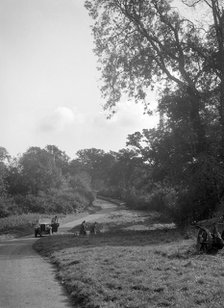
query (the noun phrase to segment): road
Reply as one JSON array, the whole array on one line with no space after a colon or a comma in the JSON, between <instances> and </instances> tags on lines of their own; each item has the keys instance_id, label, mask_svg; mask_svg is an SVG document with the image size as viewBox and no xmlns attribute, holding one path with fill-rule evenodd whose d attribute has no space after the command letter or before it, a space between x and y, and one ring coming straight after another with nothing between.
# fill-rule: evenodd
<instances>
[{"instance_id":1,"label":"road","mask_svg":"<svg viewBox=\"0 0 224 308\"><path fill-rule=\"evenodd\" d=\"M8 240L0 243L0 304L1 308L47 308L57 308L72 307L64 291L58 282L55 277L55 271L52 265L39 256L32 248L32 245L36 239L29 237L24 237L24 238Z\"/></svg>"},{"instance_id":2,"label":"road","mask_svg":"<svg viewBox=\"0 0 224 308\"><path fill-rule=\"evenodd\" d=\"M37 239L32 236L14 239L0 241L0 308L61 308L72 307L72 306L64 290L55 277L56 273L53 266L39 255L32 249L32 245ZM64 232L74 226L81 223L82 220L90 221L97 220L104 215L117 207L107 202L101 202L100 205L102 209L96 214L89 215L63 225L59 228Z\"/></svg>"}]
</instances>

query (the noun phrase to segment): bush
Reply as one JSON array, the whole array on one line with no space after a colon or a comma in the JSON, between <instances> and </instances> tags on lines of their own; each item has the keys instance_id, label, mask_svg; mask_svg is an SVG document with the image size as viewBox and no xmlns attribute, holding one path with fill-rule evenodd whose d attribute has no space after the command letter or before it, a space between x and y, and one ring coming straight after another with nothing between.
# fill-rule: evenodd
<instances>
[{"instance_id":1,"label":"bush","mask_svg":"<svg viewBox=\"0 0 224 308\"><path fill-rule=\"evenodd\" d=\"M19 213L19 209L13 198L6 196L1 196L0 199L0 218L7 217L7 216Z\"/></svg>"},{"instance_id":2,"label":"bush","mask_svg":"<svg viewBox=\"0 0 224 308\"><path fill-rule=\"evenodd\" d=\"M14 196L14 208L6 206L5 204L1 207L2 211L2 217L12 214L31 213L51 214L56 213L61 213L66 214L74 212L79 212L92 203L94 199L94 194L89 191L85 191L84 189L79 189L75 191L72 189L65 189L61 190L53 189L46 193L40 191L38 195L28 194L24 196L18 194ZM0 201L0 207L1 205L1 199ZM1 210L0 213L1 216Z\"/></svg>"},{"instance_id":3,"label":"bush","mask_svg":"<svg viewBox=\"0 0 224 308\"><path fill-rule=\"evenodd\" d=\"M29 214L14 215L8 216L10 217L1 218L0 221L0 232L24 228L30 230L32 230L33 226L36 222L38 220L39 216L38 214L31 214L27 213Z\"/></svg>"},{"instance_id":4,"label":"bush","mask_svg":"<svg viewBox=\"0 0 224 308\"><path fill-rule=\"evenodd\" d=\"M183 185L178 187L176 190L177 192L177 196L175 205L171 209L172 215L174 219L177 224L183 226L192 222L210 218L216 210L219 205L222 201L223 190L224 184L224 169L222 164L214 158L206 156L202 156L195 162L188 167L185 172L186 179L183 181Z\"/></svg>"}]
</instances>

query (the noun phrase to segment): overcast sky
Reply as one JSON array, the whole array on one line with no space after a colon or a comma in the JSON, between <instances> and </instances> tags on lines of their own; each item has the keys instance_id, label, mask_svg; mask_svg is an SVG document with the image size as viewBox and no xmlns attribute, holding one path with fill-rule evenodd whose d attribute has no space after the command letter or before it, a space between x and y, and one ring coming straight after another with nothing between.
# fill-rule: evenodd
<instances>
[{"instance_id":1,"label":"overcast sky","mask_svg":"<svg viewBox=\"0 0 224 308\"><path fill-rule=\"evenodd\" d=\"M0 146L5 147L12 156L23 153L31 146L38 146L42 148L49 144L54 144L64 151L72 158L79 149L95 147L106 151L113 150L117 151L125 146L127 135L143 128L149 128L155 126L157 119L143 114L143 106L132 103L123 102L120 106L118 112L111 120L107 120L102 107L103 102L100 96L99 83L99 73L96 69L97 60L93 52L93 40L90 27L91 19L83 6L84 0L0 0L0 133Z\"/></svg>"}]
</instances>

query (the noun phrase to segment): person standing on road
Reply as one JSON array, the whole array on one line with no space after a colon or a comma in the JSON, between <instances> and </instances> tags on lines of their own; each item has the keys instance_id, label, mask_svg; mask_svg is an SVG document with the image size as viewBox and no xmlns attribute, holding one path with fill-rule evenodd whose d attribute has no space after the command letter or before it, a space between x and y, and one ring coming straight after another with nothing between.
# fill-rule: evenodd
<instances>
[{"instance_id":1,"label":"person standing on road","mask_svg":"<svg viewBox=\"0 0 224 308\"><path fill-rule=\"evenodd\" d=\"M87 222L83 221L80 227L80 235L85 235L87 234L86 230L87 232L86 228L87 229L86 223Z\"/></svg>"},{"instance_id":2,"label":"person standing on road","mask_svg":"<svg viewBox=\"0 0 224 308\"><path fill-rule=\"evenodd\" d=\"M58 217L56 216L52 218L51 223L54 224L58 223Z\"/></svg>"},{"instance_id":3,"label":"person standing on road","mask_svg":"<svg viewBox=\"0 0 224 308\"><path fill-rule=\"evenodd\" d=\"M91 226L90 233L96 235L97 231L97 222L93 222L95 223Z\"/></svg>"}]
</instances>

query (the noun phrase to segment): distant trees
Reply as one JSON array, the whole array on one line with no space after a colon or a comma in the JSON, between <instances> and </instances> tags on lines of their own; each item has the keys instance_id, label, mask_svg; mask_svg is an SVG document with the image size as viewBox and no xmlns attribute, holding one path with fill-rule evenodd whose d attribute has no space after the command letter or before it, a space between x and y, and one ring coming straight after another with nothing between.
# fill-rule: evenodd
<instances>
[{"instance_id":1,"label":"distant trees","mask_svg":"<svg viewBox=\"0 0 224 308\"><path fill-rule=\"evenodd\" d=\"M23 154L19 161L19 163L21 170L21 174L22 180L25 185L27 189L27 192L36 195L40 191L47 191L51 188L56 188L60 186L62 181L62 170L57 165L56 159L54 155L46 150L36 147L30 147L27 152Z\"/></svg>"},{"instance_id":2,"label":"distant trees","mask_svg":"<svg viewBox=\"0 0 224 308\"><path fill-rule=\"evenodd\" d=\"M9 159L9 155L7 151L4 147L0 147L0 217L2 217L8 214L8 210L7 209L8 205L7 194L7 183L6 179L7 175L7 164Z\"/></svg>"},{"instance_id":3,"label":"distant trees","mask_svg":"<svg viewBox=\"0 0 224 308\"><path fill-rule=\"evenodd\" d=\"M80 150L76 153L77 157L77 161L82 167L82 169L86 170L91 177L91 183L92 187L96 190L102 189L102 185L103 186L107 183L108 179L108 175L114 162L114 156L110 153L106 153L102 150L100 149L92 148L90 149L86 149Z\"/></svg>"},{"instance_id":4,"label":"distant trees","mask_svg":"<svg viewBox=\"0 0 224 308\"><path fill-rule=\"evenodd\" d=\"M6 162L9 158L8 152L7 151L4 147L0 147L0 196L3 196L5 193L6 189L6 185L5 180L7 167L6 166Z\"/></svg>"},{"instance_id":5,"label":"distant trees","mask_svg":"<svg viewBox=\"0 0 224 308\"><path fill-rule=\"evenodd\" d=\"M6 164L4 162L8 156L7 151L1 147L0 156L0 166L1 170L0 177L0 187L1 191L0 198L0 216L6 216L11 213L34 212L46 213L61 212L70 212L79 210L92 202L94 197L90 187L84 182L79 183L79 186L73 184L71 179L74 175L72 168L70 171L70 159L65 153L53 145L49 145L44 149L37 147L32 147L19 157L12 159ZM81 176L78 170L76 170L76 177Z\"/></svg>"}]
</instances>

